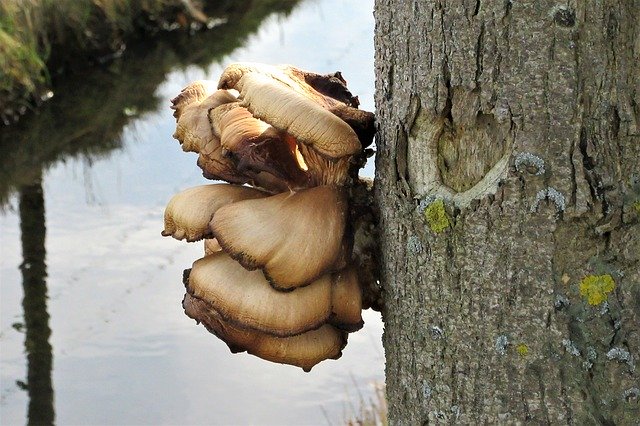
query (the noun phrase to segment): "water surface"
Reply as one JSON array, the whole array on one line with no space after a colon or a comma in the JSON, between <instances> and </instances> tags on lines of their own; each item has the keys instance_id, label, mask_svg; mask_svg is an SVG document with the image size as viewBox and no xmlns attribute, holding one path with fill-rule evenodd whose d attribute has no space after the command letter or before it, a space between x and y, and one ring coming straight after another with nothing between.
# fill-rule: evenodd
<instances>
[{"instance_id":1,"label":"water surface","mask_svg":"<svg viewBox=\"0 0 640 426\"><path fill-rule=\"evenodd\" d=\"M290 13L273 13L243 33L234 34L233 21L205 36L214 51L190 49L189 38L162 41L141 50L142 62L125 59L103 71L94 71L84 79L64 82L59 86L68 96L56 96L37 118L24 121L21 141L3 129L0 197L5 209L0 215L0 309L0 422L8 425L51 420L63 424L340 424L358 403L359 393L366 399L372 394L372 383L383 381L382 323L377 313L365 311L365 329L352 335L341 359L322 362L309 373L293 367L269 363L246 354L232 355L224 344L184 315L180 304L184 291L181 281L182 271L202 254L202 246L160 237L163 209L170 196L182 189L204 183L194 154L184 154L172 136L174 124L168 100L191 80L217 77L226 64L235 61L289 63L320 73L341 70L364 109L373 110L373 18L371 1L301 1Z\"/></svg>"}]
</instances>

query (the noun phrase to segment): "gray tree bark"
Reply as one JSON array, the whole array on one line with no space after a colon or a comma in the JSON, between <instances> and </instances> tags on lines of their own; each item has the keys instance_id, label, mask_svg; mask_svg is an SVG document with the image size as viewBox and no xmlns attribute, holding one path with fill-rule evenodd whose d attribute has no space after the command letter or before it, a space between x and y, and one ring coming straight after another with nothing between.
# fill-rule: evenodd
<instances>
[{"instance_id":1,"label":"gray tree bark","mask_svg":"<svg viewBox=\"0 0 640 426\"><path fill-rule=\"evenodd\" d=\"M384 307L387 394L391 424L468 423L638 424L640 417L640 125L640 0L561 1L543 0L376 0L376 106L379 128L375 195L380 218Z\"/></svg>"}]
</instances>

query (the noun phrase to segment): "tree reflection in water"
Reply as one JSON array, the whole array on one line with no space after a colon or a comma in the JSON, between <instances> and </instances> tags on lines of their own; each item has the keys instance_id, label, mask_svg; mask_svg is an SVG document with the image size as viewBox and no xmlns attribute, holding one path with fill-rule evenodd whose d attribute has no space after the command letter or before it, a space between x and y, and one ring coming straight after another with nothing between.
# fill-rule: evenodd
<instances>
[{"instance_id":1,"label":"tree reflection in water","mask_svg":"<svg viewBox=\"0 0 640 426\"><path fill-rule=\"evenodd\" d=\"M24 297L23 296L24 321L26 330L25 339L25 350L27 357L27 382L23 385L29 394L29 401L27 417L29 424L53 424L55 415L53 401L54 395L51 378L52 364L52 348L49 342L51 331L49 324L49 315L47 311L46 255L45 242L46 229L44 196L41 181L21 187L19 197L19 209L23 260L20 268L22 273Z\"/></svg>"},{"instance_id":2,"label":"tree reflection in water","mask_svg":"<svg viewBox=\"0 0 640 426\"><path fill-rule=\"evenodd\" d=\"M56 96L33 115L25 117L17 125L6 128L0 133L0 146L3 154L0 158L0 213L7 205L12 193L19 192L19 209L23 260L20 266L23 280L23 301L27 366L27 382L17 381L17 386L27 391L29 398L27 424L53 424L55 419L54 394L51 377L53 362L47 298L45 233L46 229L42 174L52 165L61 160L81 156L89 161L105 156L122 145L121 132L133 119L126 111L132 110L135 116L157 109L159 100L154 94L172 70L194 64L204 67L240 46L257 30L264 19L274 14L289 14L300 0L265 0L257 4L248 2L214 5L207 12L216 17L223 17L228 23L210 31L195 34L183 33L160 34L154 42L135 44L119 59L106 68L77 69L67 79L59 78L56 87Z\"/></svg>"}]
</instances>

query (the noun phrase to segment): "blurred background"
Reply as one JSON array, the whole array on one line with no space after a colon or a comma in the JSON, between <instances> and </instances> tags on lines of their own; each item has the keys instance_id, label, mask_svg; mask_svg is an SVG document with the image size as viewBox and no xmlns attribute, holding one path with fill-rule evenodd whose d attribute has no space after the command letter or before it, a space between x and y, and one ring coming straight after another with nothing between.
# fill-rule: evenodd
<instances>
[{"instance_id":1,"label":"blurred background","mask_svg":"<svg viewBox=\"0 0 640 426\"><path fill-rule=\"evenodd\" d=\"M17 123L0 126L0 421L3 425L33 423L88 424L344 424L357 413L361 402L377 398L376 390L384 381L384 355L381 342L382 322L377 312L364 311L365 327L351 336L340 360L322 362L307 374L298 368L270 363L245 354L231 355L225 344L184 315L181 305L183 294L182 271L204 252L201 243L189 244L160 236L164 207L173 194L183 189L204 183L194 155L185 153L171 136L176 125L168 101L193 79L216 79L224 67L233 61L287 63L322 74L340 70L365 110L374 111L373 0L235 1L236 6L210 10L203 28L163 22L161 32L126 45L118 45L93 58L92 66L72 66L73 52L53 56L59 61L46 78L56 84L38 86L38 95L45 103L21 116ZM3 119L11 123L16 110L5 107ZM374 169L369 164L362 173L371 177ZM8 11L0 20L6 26Z\"/></svg>"}]
</instances>

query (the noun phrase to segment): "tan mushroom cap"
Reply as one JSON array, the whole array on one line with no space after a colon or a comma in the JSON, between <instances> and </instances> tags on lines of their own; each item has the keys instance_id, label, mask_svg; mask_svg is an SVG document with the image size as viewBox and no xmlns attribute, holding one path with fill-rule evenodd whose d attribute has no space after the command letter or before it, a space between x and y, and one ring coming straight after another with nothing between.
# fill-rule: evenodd
<instances>
[{"instance_id":1,"label":"tan mushroom cap","mask_svg":"<svg viewBox=\"0 0 640 426\"><path fill-rule=\"evenodd\" d=\"M202 169L205 178L213 180L222 180L230 183L243 184L250 182L251 178L237 171L236 166L232 159L225 155L224 150L221 145L218 138L214 137L215 138L208 142L200 152L197 162L198 167Z\"/></svg>"},{"instance_id":2,"label":"tan mushroom cap","mask_svg":"<svg viewBox=\"0 0 640 426\"><path fill-rule=\"evenodd\" d=\"M237 100L234 94L225 90L218 90L208 95L204 92L205 86L200 81L186 87L173 101L176 110L174 114L177 118L176 130L173 136L180 142L184 152L199 152L198 165L203 171L204 176L209 179L223 180L231 183L242 184L251 181L251 177L246 176L236 170L236 166L233 161L225 156L219 138L216 134L209 120L209 111L223 104L233 102Z\"/></svg>"},{"instance_id":3,"label":"tan mushroom cap","mask_svg":"<svg viewBox=\"0 0 640 426\"><path fill-rule=\"evenodd\" d=\"M226 67L221 76L218 83L218 89L238 89L238 83L242 77L248 74L260 74L267 78L283 84L290 90L295 92L311 100L324 108L329 109L339 106L346 105L353 105L353 100L357 103L357 99L350 97L347 100L343 95L337 99L331 95L335 94L335 90L329 92L333 93L321 93L308 83L309 80L318 81L317 77L322 78L328 76L323 76L298 69L289 65L270 65L266 64L245 62L246 63L233 63ZM342 88L346 90L346 85Z\"/></svg>"},{"instance_id":4,"label":"tan mushroom cap","mask_svg":"<svg viewBox=\"0 0 640 426\"><path fill-rule=\"evenodd\" d=\"M316 151L312 147L302 144L299 147L299 151L308 169L309 180L315 185L343 185L348 182L350 161L352 157L347 156L337 159L330 159L325 157Z\"/></svg>"},{"instance_id":5,"label":"tan mushroom cap","mask_svg":"<svg viewBox=\"0 0 640 426\"><path fill-rule=\"evenodd\" d=\"M362 150L358 137L352 128L345 122L325 108L304 95L290 89L285 84L259 73L247 73L237 82L236 87L240 92L242 103L254 116L292 135L299 141L311 146L317 151L326 157L335 159L354 154Z\"/></svg>"},{"instance_id":6,"label":"tan mushroom cap","mask_svg":"<svg viewBox=\"0 0 640 426\"><path fill-rule=\"evenodd\" d=\"M221 251L222 249L219 244L215 238L208 238L204 240L204 252L205 256L211 254Z\"/></svg>"},{"instance_id":7,"label":"tan mushroom cap","mask_svg":"<svg viewBox=\"0 0 640 426\"><path fill-rule=\"evenodd\" d=\"M346 334L327 324L315 330L308 331L298 335L289 337L279 337L273 336L253 330L243 328L226 321L210 304L203 300L195 298L187 293L183 301L183 306L187 315L203 324L207 329L225 342L233 353L246 351L251 354L272 362L294 365L300 367L305 371L310 371L313 366L326 359L336 359L341 356L341 352L346 344Z\"/></svg>"},{"instance_id":8,"label":"tan mushroom cap","mask_svg":"<svg viewBox=\"0 0 640 426\"><path fill-rule=\"evenodd\" d=\"M283 133L266 123L256 118L245 108L236 103L230 103L211 110L209 116L215 132L219 132L222 147L231 152L236 162L238 171L245 173L249 171L255 173L265 172L287 182L290 188L297 188L306 186L309 180L308 176L300 166L296 157L296 144L292 146Z\"/></svg>"},{"instance_id":9,"label":"tan mushroom cap","mask_svg":"<svg viewBox=\"0 0 640 426\"><path fill-rule=\"evenodd\" d=\"M338 328L350 332L359 330L364 324L361 313L363 308L362 303L362 293L355 268L351 267L334 274L334 281L332 289L332 313L329 322Z\"/></svg>"},{"instance_id":10,"label":"tan mushroom cap","mask_svg":"<svg viewBox=\"0 0 640 426\"><path fill-rule=\"evenodd\" d=\"M347 123L355 131L363 147L370 145L375 133L374 114L369 112L358 109L359 99L348 90L346 81L339 72L323 75L299 69L289 65L270 65L255 63L235 63L229 65L224 71L217 86L221 89L233 89L237 87L237 82L247 73L258 73L284 84L294 91L312 100L323 108L327 109Z\"/></svg>"},{"instance_id":11,"label":"tan mushroom cap","mask_svg":"<svg viewBox=\"0 0 640 426\"><path fill-rule=\"evenodd\" d=\"M347 204L345 193L335 186L320 186L302 190L294 193L284 193L257 200L245 200L222 207L216 212L210 225L215 237L226 252L248 269L262 268L269 281L276 289L290 289L308 284L325 273L333 270L337 261L342 257L342 243L347 211Z\"/></svg>"},{"instance_id":12,"label":"tan mushroom cap","mask_svg":"<svg viewBox=\"0 0 640 426\"><path fill-rule=\"evenodd\" d=\"M191 83L181 90L179 94L171 100L172 104L170 108L174 110L173 116L178 120L187 106L201 101L216 91L216 84L213 82L205 80L199 80Z\"/></svg>"},{"instance_id":13,"label":"tan mushroom cap","mask_svg":"<svg viewBox=\"0 0 640 426\"><path fill-rule=\"evenodd\" d=\"M291 292L283 292L273 289L260 271L248 271L222 251L197 260L194 264L188 279L187 290L193 296L207 301L226 321L242 327L256 330L269 334L282 337L296 335L319 327L325 323L331 312L331 276L326 275L307 286Z\"/></svg>"},{"instance_id":14,"label":"tan mushroom cap","mask_svg":"<svg viewBox=\"0 0 640 426\"><path fill-rule=\"evenodd\" d=\"M179 107L176 112L180 111L177 121L176 130L173 137L178 140L181 144L183 151L188 152L200 152L206 144L216 140L208 116L208 111L223 104L237 101L236 97L227 90L217 90L208 96L198 100L198 96L191 96L190 99L195 99L190 103Z\"/></svg>"},{"instance_id":15,"label":"tan mushroom cap","mask_svg":"<svg viewBox=\"0 0 640 426\"><path fill-rule=\"evenodd\" d=\"M223 184L210 184L189 188L172 197L165 210L163 236L170 236L179 240L185 239L190 242L213 236L209 224L216 211L223 206L241 200L260 198L268 196L266 193L249 187Z\"/></svg>"}]
</instances>

